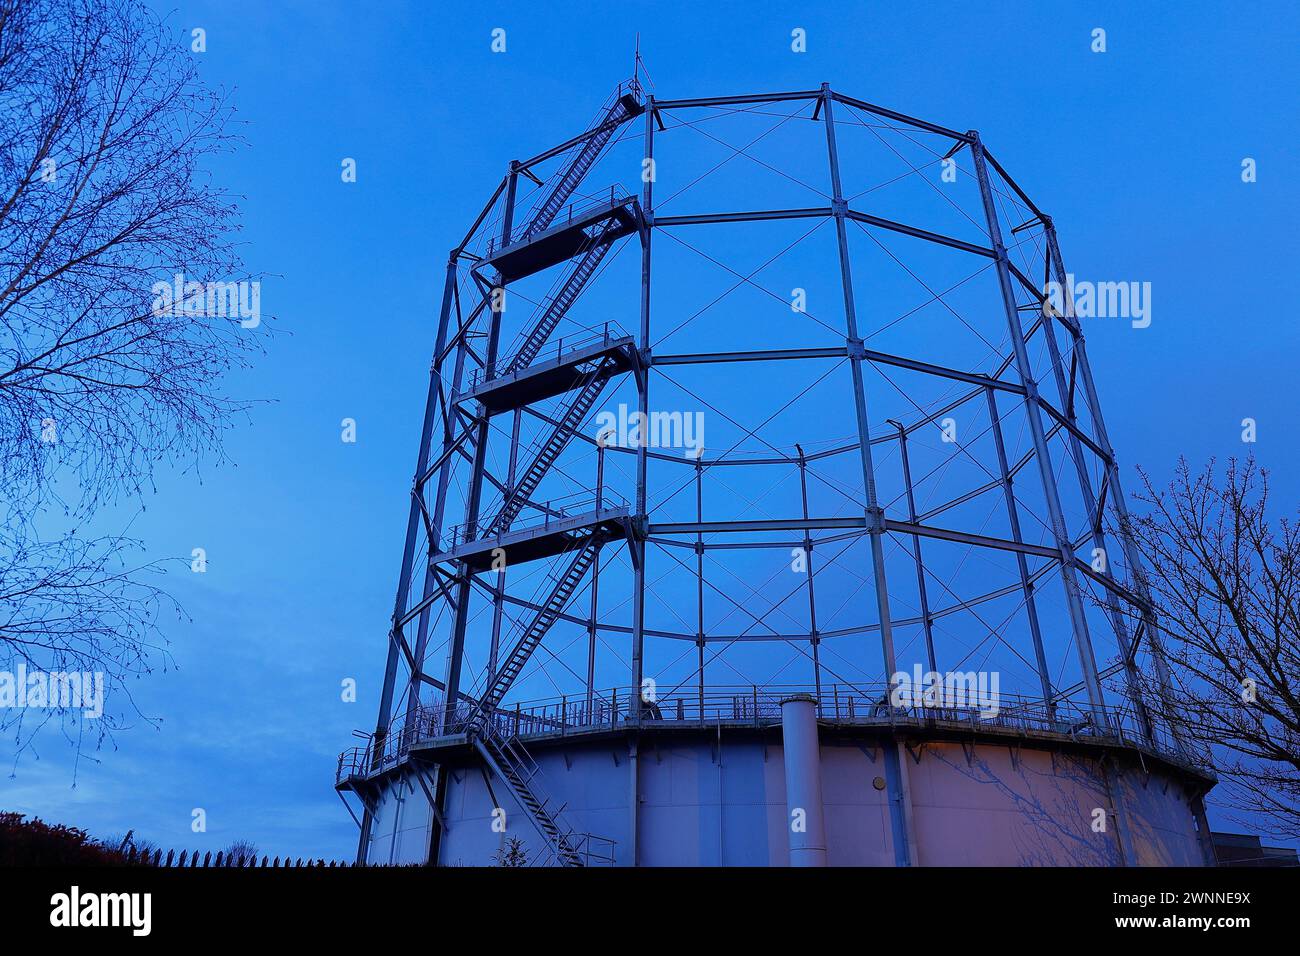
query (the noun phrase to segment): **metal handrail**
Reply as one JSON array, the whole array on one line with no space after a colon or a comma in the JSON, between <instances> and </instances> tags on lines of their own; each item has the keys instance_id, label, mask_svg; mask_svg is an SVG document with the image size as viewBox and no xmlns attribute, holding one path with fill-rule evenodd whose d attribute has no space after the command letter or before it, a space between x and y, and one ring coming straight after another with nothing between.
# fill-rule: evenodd
<instances>
[{"instance_id":1,"label":"metal handrail","mask_svg":"<svg viewBox=\"0 0 1300 956\"><path fill-rule=\"evenodd\" d=\"M528 517L512 521L509 532L547 528L553 521L557 522L580 515L611 509L627 508L628 502L623 496L606 489L600 489L595 493L583 491L534 503L538 510ZM448 531L448 547L453 548L458 545L478 540L487 523L481 521L456 525Z\"/></svg>"},{"instance_id":2,"label":"metal handrail","mask_svg":"<svg viewBox=\"0 0 1300 956\"><path fill-rule=\"evenodd\" d=\"M634 202L634 196L616 184L611 184L608 198L593 199L585 196L581 202L571 202L560 208L562 213L557 213L547 228L525 238L527 227L523 225L509 236L504 238L493 236L489 238L485 257L489 258L515 244L530 241L540 235L562 224L567 225L593 211L606 207L613 209Z\"/></svg>"},{"instance_id":3,"label":"metal handrail","mask_svg":"<svg viewBox=\"0 0 1300 956\"><path fill-rule=\"evenodd\" d=\"M475 709L468 718L467 732L481 737L508 761L514 761L515 771L524 773L523 785L544 808L549 802L545 777L540 765L510 730L502 731L493 713ZM545 809L547 817L556 829L557 848L551 848L551 855L558 858L560 848L582 860L585 867L593 864L613 865L615 860L613 849L615 841L588 833L580 833L565 824L561 815L563 807ZM600 848L608 846L608 853Z\"/></svg>"},{"instance_id":4,"label":"metal handrail","mask_svg":"<svg viewBox=\"0 0 1300 956\"><path fill-rule=\"evenodd\" d=\"M584 866L601 865L613 866L616 862L615 849L616 841L589 833L583 833L571 832L566 838L577 854L583 858Z\"/></svg>"},{"instance_id":5,"label":"metal handrail","mask_svg":"<svg viewBox=\"0 0 1300 956\"><path fill-rule=\"evenodd\" d=\"M601 331L593 331L589 328L580 330L578 335L560 336L555 343L554 356L557 361L566 353L572 353L586 349L598 342L606 344L618 339L631 338L631 334L616 323L606 321ZM467 389L472 390L484 382L502 379L509 376L496 374L489 376L487 369L474 368L470 372ZM509 367L516 352L509 357L496 363L496 368L504 369ZM509 374L516 376L528 369L521 369ZM534 360L530 368L543 357L539 354ZM548 347L547 354L552 351Z\"/></svg>"},{"instance_id":6,"label":"metal handrail","mask_svg":"<svg viewBox=\"0 0 1300 956\"><path fill-rule=\"evenodd\" d=\"M589 704L585 694L565 695L485 710L465 701L450 710L443 705L421 706L409 724L405 715L395 720L379 765L392 761L391 751L423 738L470 732L475 721L489 721L493 733L509 738L535 739L564 736L576 732L618 728L639 719L642 725L713 724L766 726L781 720L780 701L798 693L815 697L819 719L830 724L928 725L943 724L961 728L1056 734L1079 740L1113 740L1147 749L1173 762L1203 770L1209 766L1209 755L1180 748L1170 733L1160 727L1148 742L1133 711L1127 707L1109 707L1104 710L1107 726L1096 726L1091 708L1062 699L1048 708L1041 699L1000 693L997 714L984 714L976 707L911 705L889 706L887 685L828 685L817 690L803 685L754 685L714 686L701 695L697 690L675 692L637 708L638 695L630 688L615 688L593 694ZM340 772L356 765L355 748L340 755ZM367 748L360 765L370 767L373 761Z\"/></svg>"}]
</instances>

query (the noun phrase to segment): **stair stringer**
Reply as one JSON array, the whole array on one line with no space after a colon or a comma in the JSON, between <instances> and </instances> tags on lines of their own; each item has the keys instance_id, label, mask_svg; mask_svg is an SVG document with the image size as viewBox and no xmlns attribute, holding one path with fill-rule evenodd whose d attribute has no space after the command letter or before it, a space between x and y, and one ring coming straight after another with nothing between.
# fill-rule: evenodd
<instances>
[{"instance_id":1,"label":"stair stringer","mask_svg":"<svg viewBox=\"0 0 1300 956\"><path fill-rule=\"evenodd\" d=\"M492 773L508 787L542 839L563 866L568 867L583 867L583 861L569 841L569 831L564 829L557 817L546 810L544 803L527 785L516 768L509 772L502 766L503 754L500 760L491 745L485 744L482 734L476 732L473 736L473 745Z\"/></svg>"}]
</instances>

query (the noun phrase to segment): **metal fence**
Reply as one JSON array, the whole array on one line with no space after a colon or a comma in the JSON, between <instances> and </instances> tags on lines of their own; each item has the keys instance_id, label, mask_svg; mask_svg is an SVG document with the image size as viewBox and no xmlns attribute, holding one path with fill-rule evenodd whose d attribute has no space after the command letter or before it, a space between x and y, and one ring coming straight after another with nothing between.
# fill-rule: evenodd
<instances>
[{"instance_id":1,"label":"metal fence","mask_svg":"<svg viewBox=\"0 0 1300 956\"><path fill-rule=\"evenodd\" d=\"M220 850L214 855L210 850L201 855L197 850L192 853L183 850L177 855L175 850L167 850L139 851L133 847L124 854L127 865L173 868L347 868L359 865L352 862L319 859L263 856L259 859L255 854L243 855L228 854Z\"/></svg>"}]
</instances>

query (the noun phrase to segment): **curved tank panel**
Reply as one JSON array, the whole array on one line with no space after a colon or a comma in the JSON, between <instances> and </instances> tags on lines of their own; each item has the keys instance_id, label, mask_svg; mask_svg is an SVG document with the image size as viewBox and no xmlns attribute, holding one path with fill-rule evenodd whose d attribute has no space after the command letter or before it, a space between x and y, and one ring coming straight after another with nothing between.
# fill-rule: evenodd
<instances>
[{"instance_id":1,"label":"curved tank panel","mask_svg":"<svg viewBox=\"0 0 1300 956\"><path fill-rule=\"evenodd\" d=\"M1204 862L1196 809L1206 781L1182 769L1120 747L1068 751L1034 741L970 742L912 739L903 743L889 734L848 734L823 729L817 755L829 866L893 866L904 862L899 834L911 828L917 864L924 866L1129 865L1199 866ZM578 836L598 833L601 844L581 847L588 865L693 866L789 866L793 817L787 803L785 755L780 736L758 730L674 730L638 734L616 733L589 740L540 739L529 744L537 769L529 784ZM494 779L467 754L448 754L445 824L436 852L438 865L492 866L510 837L519 837L530 864L554 863L543 832L509 787ZM435 829L427 793L409 769L380 778L366 860L371 863L427 863ZM898 755L907 765L908 814L897 812ZM628 797L637 793L635 814Z\"/></svg>"}]
</instances>

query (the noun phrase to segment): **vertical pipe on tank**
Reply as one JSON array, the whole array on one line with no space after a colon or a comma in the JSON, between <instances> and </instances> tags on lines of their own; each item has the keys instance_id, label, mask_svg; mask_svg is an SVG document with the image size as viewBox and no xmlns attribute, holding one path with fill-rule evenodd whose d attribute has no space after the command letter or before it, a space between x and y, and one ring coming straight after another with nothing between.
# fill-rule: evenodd
<instances>
[{"instance_id":1,"label":"vertical pipe on tank","mask_svg":"<svg viewBox=\"0 0 1300 956\"><path fill-rule=\"evenodd\" d=\"M812 695L793 695L781 701L783 742L787 806L787 827L789 838L789 864L794 867L827 866L827 857L819 759L819 743L816 719L816 702Z\"/></svg>"}]
</instances>

